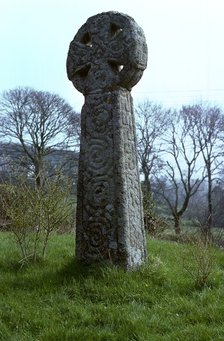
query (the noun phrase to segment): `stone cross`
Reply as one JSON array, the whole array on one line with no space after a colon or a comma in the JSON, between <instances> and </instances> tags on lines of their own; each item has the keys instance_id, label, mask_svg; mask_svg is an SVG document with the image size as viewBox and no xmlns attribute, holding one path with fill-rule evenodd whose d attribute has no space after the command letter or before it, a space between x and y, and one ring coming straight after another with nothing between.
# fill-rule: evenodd
<instances>
[{"instance_id":1,"label":"stone cross","mask_svg":"<svg viewBox=\"0 0 224 341\"><path fill-rule=\"evenodd\" d=\"M67 60L67 73L74 86L86 97L81 114L81 133L77 196L76 245L76 256L78 261L89 264L95 262L110 261L127 269L135 268L146 261L146 247L141 193L137 160L135 127L132 98L130 92L132 88L140 79L147 65L147 47L143 31L131 17L117 12L106 12L90 17L87 21L78 31L70 45Z\"/></svg>"}]
</instances>

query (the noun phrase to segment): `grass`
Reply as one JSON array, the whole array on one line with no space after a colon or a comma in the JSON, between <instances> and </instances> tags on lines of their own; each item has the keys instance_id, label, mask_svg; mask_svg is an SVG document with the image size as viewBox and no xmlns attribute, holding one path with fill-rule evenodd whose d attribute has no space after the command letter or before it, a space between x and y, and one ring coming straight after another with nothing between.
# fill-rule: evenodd
<instances>
[{"instance_id":1,"label":"grass","mask_svg":"<svg viewBox=\"0 0 224 341\"><path fill-rule=\"evenodd\" d=\"M69 340L88 341L127 341L154 341L158 340L165 341L224 340L224 283L223 279L224 271L224 252L215 248L214 252L215 260L214 267L206 287L200 290L195 288L194 281L183 268L182 255L190 250L191 246L168 241L148 240L148 263L136 272L129 272L107 265L87 267L78 266L74 259L74 241L72 235L54 235L50 242L48 254L46 261L20 268L17 261L19 256L11 235L3 231L0 236L0 340L9 341L46 341L50 340L55 341Z\"/></svg>"}]
</instances>

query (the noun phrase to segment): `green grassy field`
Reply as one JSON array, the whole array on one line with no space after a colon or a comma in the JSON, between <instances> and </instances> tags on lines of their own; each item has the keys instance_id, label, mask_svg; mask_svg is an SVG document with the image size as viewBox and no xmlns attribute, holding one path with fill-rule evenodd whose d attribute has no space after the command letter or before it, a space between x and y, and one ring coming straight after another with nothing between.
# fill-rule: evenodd
<instances>
[{"instance_id":1,"label":"green grassy field","mask_svg":"<svg viewBox=\"0 0 224 341\"><path fill-rule=\"evenodd\" d=\"M214 249L214 259L213 270L204 288L199 290L195 286L195 279L183 268L183 255L192 255L192 246L173 242L154 240L148 240L148 251L149 257L147 265L134 272L127 272L110 266L80 267L74 262L74 241L72 235L54 235L50 242L47 259L43 262L19 268L18 261L19 254L9 233L1 232L0 240L0 340L11 341L33 340L52 341L76 340L80 341L115 340L119 341L132 340L196 341L205 340L224 340L224 251ZM185 261L191 262L192 258L184 257Z\"/></svg>"}]
</instances>

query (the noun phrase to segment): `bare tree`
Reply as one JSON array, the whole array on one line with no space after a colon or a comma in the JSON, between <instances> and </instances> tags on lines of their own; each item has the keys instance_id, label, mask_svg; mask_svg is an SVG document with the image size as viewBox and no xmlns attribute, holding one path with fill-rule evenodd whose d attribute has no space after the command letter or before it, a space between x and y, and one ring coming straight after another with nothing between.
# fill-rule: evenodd
<instances>
[{"instance_id":1,"label":"bare tree","mask_svg":"<svg viewBox=\"0 0 224 341\"><path fill-rule=\"evenodd\" d=\"M78 115L66 101L59 96L48 92L39 91L29 88L17 88L3 93L0 102L0 132L2 140L20 144L27 162L34 174L37 188L41 187L43 179L43 174L45 157L50 154L56 149L63 148L67 148L71 140L71 117L76 118L79 123ZM73 137L77 138L77 131Z\"/></svg>"},{"instance_id":2,"label":"bare tree","mask_svg":"<svg viewBox=\"0 0 224 341\"><path fill-rule=\"evenodd\" d=\"M217 175L221 166L223 163L223 152L222 143L224 128L224 117L221 109L215 106L210 106L207 104L198 104L191 106L183 106L182 110L182 114L190 132L195 136L195 140L200 149L203 161L205 166L207 178L207 222L205 228L205 232L207 235L211 233L210 232L212 226L213 208L212 196L213 186L213 182L217 179Z\"/></svg>"},{"instance_id":3,"label":"bare tree","mask_svg":"<svg viewBox=\"0 0 224 341\"><path fill-rule=\"evenodd\" d=\"M81 115L74 111L71 111L68 116L67 135L68 139L69 137L70 143L73 141L73 147L79 149L79 146L81 134Z\"/></svg>"},{"instance_id":4,"label":"bare tree","mask_svg":"<svg viewBox=\"0 0 224 341\"><path fill-rule=\"evenodd\" d=\"M161 162L160 155L163 149L162 145L162 141L161 137L169 125L171 112L170 110L165 110L162 106L149 101L145 101L136 108L137 120L138 151L138 157L140 165L140 171L144 177L144 185L145 189L149 194L151 191L151 182L150 178L161 166Z\"/></svg>"},{"instance_id":5,"label":"bare tree","mask_svg":"<svg viewBox=\"0 0 224 341\"><path fill-rule=\"evenodd\" d=\"M204 171L201 168L199 162L199 158L201 151L200 147L196 143L195 136L189 134L186 124L179 114L172 122L170 131L167 138L164 139L167 145L166 164L164 167L163 172L164 176L157 179L162 196L169 208L174 220L174 228L177 235L181 232L180 222L183 215L188 207L190 199L198 190L205 177Z\"/></svg>"}]
</instances>

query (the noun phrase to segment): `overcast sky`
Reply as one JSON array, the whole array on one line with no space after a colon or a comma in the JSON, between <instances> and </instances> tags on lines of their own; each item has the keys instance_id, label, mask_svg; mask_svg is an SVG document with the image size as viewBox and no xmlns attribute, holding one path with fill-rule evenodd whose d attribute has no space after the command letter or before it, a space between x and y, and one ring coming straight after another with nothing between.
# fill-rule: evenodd
<instances>
[{"instance_id":1,"label":"overcast sky","mask_svg":"<svg viewBox=\"0 0 224 341\"><path fill-rule=\"evenodd\" d=\"M206 100L220 105L224 105L224 0L116 0L110 1L99 0L0 0L0 92L20 86L28 86L41 90L57 93L68 101L79 112L83 103L83 97L72 85L67 79L65 65L69 44L80 27L90 16L109 10L118 11L131 15L144 30L149 50L148 67L141 80L135 87L132 92L133 97L136 104L146 99L156 101L167 106L177 106L188 103L194 103L201 100Z\"/></svg>"}]
</instances>

